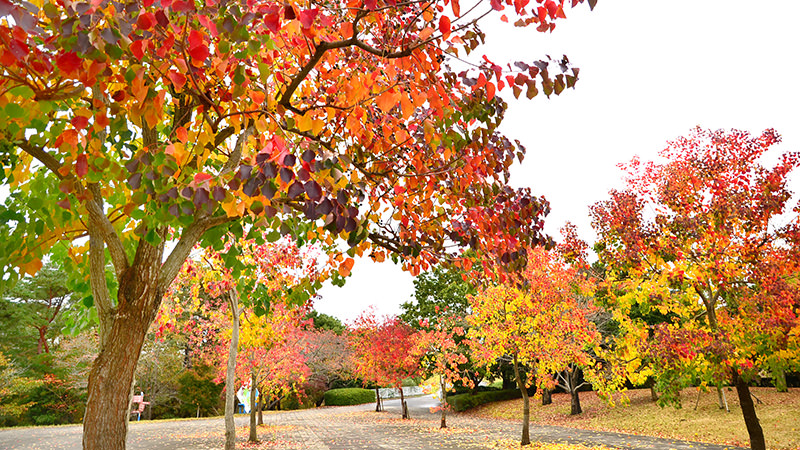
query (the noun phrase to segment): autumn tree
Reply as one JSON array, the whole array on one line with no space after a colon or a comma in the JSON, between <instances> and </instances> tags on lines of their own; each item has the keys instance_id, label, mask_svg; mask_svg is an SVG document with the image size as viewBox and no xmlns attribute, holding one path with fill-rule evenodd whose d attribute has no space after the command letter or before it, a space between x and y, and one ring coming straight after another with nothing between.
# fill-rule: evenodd
<instances>
[{"instance_id":1,"label":"autumn tree","mask_svg":"<svg viewBox=\"0 0 800 450\"><path fill-rule=\"evenodd\" d=\"M376 411L380 409L381 400L377 386L386 386L398 389L400 393L402 417L406 419L410 419L402 385L404 380L420 374L420 364L419 355L415 350L416 337L414 329L396 316L387 316L382 318L375 315L374 310L368 310L361 314L354 322L349 333L355 370L360 379L376 384L377 402Z\"/></svg>"},{"instance_id":2,"label":"autumn tree","mask_svg":"<svg viewBox=\"0 0 800 450\"><path fill-rule=\"evenodd\" d=\"M687 137L674 140L660 154L662 162L643 162L636 158L626 165L626 190L610 192L611 198L592 207L593 224L598 234L599 257L607 266L607 279L612 287L616 316L625 326L619 339L639 341L652 337L645 345L665 400L676 399L682 387L693 381L719 387L724 383L735 385L753 450L765 448L764 438L748 386L761 370L797 365L797 318L800 295L793 279L798 270L798 209L786 215L791 194L787 186L788 176L800 163L797 153L774 155L775 166L765 167L762 162L781 137L772 129L755 136L743 131L710 131L697 128ZM628 320L634 307L643 311L656 310L670 319L649 329L641 320Z\"/></svg>"},{"instance_id":3,"label":"autumn tree","mask_svg":"<svg viewBox=\"0 0 800 450\"><path fill-rule=\"evenodd\" d=\"M440 265L428 272L423 273L414 279L414 300L400 304L401 311L400 318L416 329L432 331L437 328L441 333L445 331L442 326L447 325L451 327L449 331L465 358L459 371L471 379L469 383L461 384L459 380L453 380L461 386L472 385L475 389L487 371L474 361L467 345L465 333L459 333L453 334L452 328L458 327L466 332L469 326L466 321L466 317L469 313L469 296L477 292L475 286L467 280L469 275L464 271L455 267L447 267Z\"/></svg>"},{"instance_id":4,"label":"autumn tree","mask_svg":"<svg viewBox=\"0 0 800 450\"><path fill-rule=\"evenodd\" d=\"M255 389L271 371L280 374L276 367L285 368L303 356L297 349L291 358L276 358L277 353L286 349L294 350L292 345L278 345L288 337L284 334L297 333L291 323L301 320L297 312L291 317L286 312L290 306L305 306L314 292L329 273L324 260L329 258L317 247L299 248L294 240L285 238L259 244L254 240L235 239L229 234L227 241L221 241L224 254L210 246L186 261L167 295L173 297L171 310L163 310L159 318L160 327L173 325L172 318L186 309L203 310L213 318L208 323L216 327L201 329L200 339L209 340L209 335L226 331L230 322L230 336L226 339L213 338L218 342L207 349L215 353L205 355L212 364L227 361L223 377L226 381L226 449L235 447L235 429L233 418L235 380L238 367L239 378L249 380L251 387L251 403L255 403ZM215 310L213 302L221 298L228 299L226 306L231 320L226 323L225 314ZM252 408L250 420L250 441L257 441L256 426L256 409ZM287 368L284 374L295 374ZM239 278L234 278L234 271L239 272ZM292 368L303 371L304 367ZM188 298L183 298L188 290Z\"/></svg>"},{"instance_id":5,"label":"autumn tree","mask_svg":"<svg viewBox=\"0 0 800 450\"><path fill-rule=\"evenodd\" d=\"M469 387L474 387L475 377L471 367L467 366L469 349L465 340L466 332L464 326L466 322L465 317L456 315L448 315L444 313L436 317L432 322L423 320L422 327L416 335L414 352L419 354L423 370L427 373L438 377L439 383L438 389L440 393L441 411L440 428L446 428L446 414L449 407L447 400L448 391L458 384Z\"/></svg>"},{"instance_id":6,"label":"autumn tree","mask_svg":"<svg viewBox=\"0 0 800 450\"><path fill-rule=\"evenodd\" d=\"M348 241L352 254L401 255L406 268L417 274L439 259L447 242L458 242L512 258L520 247L541 242L541 219L549 207L527 189L512 190L507 183L510 164L524 156L524 148L496 132L506 107L495 92L508 87L516 95L559 94L576 83L578 73L565 57L503 66L485 57L462 71L448 66L450 55L468 59L486 37L477 24L492 10L502 10L506 21L551 32L569 5L549 0L528 3L496 0L461 11L459 1L403 2L278 3L262 0L245 3L141 0L124 4L103 0L77 3L0 0L0 159L3 163L2 183L11 190L0 211L4 237L0 251L3 286L37 271L43 258L57 242L71 247L63 263L86 286L82 296L97 309L101 347L90 380L84 435L84 448L124 449L131 383L144 337L159 308L161 299L197 242L208 246L227 231L243 238L251 224L298 238Z\"/></svg>"},{"instance_id":7,"label":"autumn tree","mask_svg":"<svg viewBox=\"0 0 800 450\"><path fill-rule=\"evenodd\" d=\"M306 363L304 343L305 332L310 323L302 318L307 312L307 305L286 305L282 303L275 303L267 314L260 316L255 315L251 310L243 309L242 333L237 360L237 378L243 380L251 386L250 407L250 432L249 441L257 442L256 415L265 406L277 403L290 394L296 393L310 375L310 369ZM260 404L257 409L255 393L257 388L260 393Z\"/></svg>"},{"instance_id":8,"label":"autumn tree","mask_svg":"<svg viewBox=\"0 0 800 450\"><path fill-rule=\"evenodd\" d=\"M469 332L476 357L485 364L491 364L499 358L510 357L518 387L523 397L523 423L521 443L525 445L530 443L529 430L530 408L527 388L535 382L542 388L553 388L554 379L549 375L564 371L571 371L576 366L587 366L593 364L588 351L599 339L594 324L589 321L590 310L577 302L576 298L581 294L586 295L591 288L586 278L577 273L575 269L567 265L552 251L538 248L528 251L528 266L515 283L500 284L487 287L471 298L472 313L467 320L472 326ZM531 370L525 377L519 369L523 363ZM573 412L580 412L575 409L578 404L573 403Z\"/></svg>"}]
</instances>

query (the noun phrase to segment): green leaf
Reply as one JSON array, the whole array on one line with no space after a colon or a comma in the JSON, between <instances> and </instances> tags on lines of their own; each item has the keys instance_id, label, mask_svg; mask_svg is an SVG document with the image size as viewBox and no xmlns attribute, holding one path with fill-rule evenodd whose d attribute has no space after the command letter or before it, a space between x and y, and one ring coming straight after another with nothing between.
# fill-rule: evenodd
<instances>
[{"instance_id":1,"label":"green leaf","mask_svg":"<svg viewBox=\"0 0 800 450\"><path fill-rule=\"evenodd\" d=\"M9 93L13 95L19 96L25 99L32 99L34 96L34 91L27 86L19 86L9 90Z\"/></svg>"},{"instance_id":2,"label":"green leaf","mask_svg":"<svg viewBox=\"0 0 800 450\"><path fill-rule=\"evenodd\" d=\"M18 119L26 117L28 113L26 109L19 105L15 103L10 103L6 105L5 110L6 114L11 118L16 118Z\"/></svg>"}]
</instances>

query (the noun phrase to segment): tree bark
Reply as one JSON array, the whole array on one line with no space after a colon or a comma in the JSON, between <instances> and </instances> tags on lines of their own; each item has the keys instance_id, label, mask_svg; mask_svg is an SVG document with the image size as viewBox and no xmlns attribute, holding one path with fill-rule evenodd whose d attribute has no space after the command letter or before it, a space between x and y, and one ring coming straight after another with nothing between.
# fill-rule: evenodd
<instances>
[{"instance_id":1,"label":"tree bark","mask_svg":"<svg viewBox=\"0 0 800 450\"><path fill-rule=\"evenodd\" d=\"M110 340L100 353L94 363L89 376L87 407L85 412L83 434L83 449L88 450L125 450L129 411L130 388L139 354L144 340L146 330L139 326L132 320L117 320L110 331Z\"/></svg>"},{"instance_id":2,"label":"tree bark","mask_svg":"<svg viewBox=\"0 0 800 450\"><path fill-rule=\"evenodd\" d=\"M106 316L105 335L101 335L101 348L90 372L88 384L88 395L83 428L83 450L125 450L132 386L136 367L147 330L157 314L163 293L157 288L158 266L163 248L146 245L139 245L134 260L134 264L122 274L118 292L118 307Z\"/></svg>"},{"instance_id":3,"label":"tree bark","mask_svg":"<svg viewBox=\"0 0 800 450\"><path fill-rule=\"evenodd\" d=\"M46 326L42 326L40 327L36 327L39 335L37 345L37 354L50 353L49 346L47 342L46 335L48 327Z\"/></svg>"},{"instance_id":4,"label":"tree bark","mask_svg":"<svg viewBox=\"0 0 800 450\"><path fill-rule=\"evenodd\" d=\"M446 419L446 411L448 407L447 400L447 391L446 382L444 376L440 376L440 386L442 394L441 397L442 398L441 413L440 429L447 428Z\"/></svg>"},{"instance_id":5,"label":"tree bark","mask_svg":"<svg viewBox=\"0 0 800 450\"><path fill-rule=\"evenodd\" d=\"M254 443L258 442L257 436L256 421L256 375L254 371L251 371L251 386L249 402L250 404L249 439L249 441Z\"/></svg>"},{"instance_id":6,"label":"tree bark","mask_svg":"<svg viewBox=\"0 0 800 450\"><path fill-rule=\"evenodd\" d=\"M260 394L258 399L257 406L258 410L258 414L257 425L263 425L263 413L264 399L263 394ZM262 392L264 391L260 390L258 391Z\"/></svg>"},{"instance_id":7,"label":"tree bark","mask_svg":"<svg viewBox=\"0 0 800 450\"><path fill-rule=\"evenodd\" d=\"M788 385L786 379L785 370L782 368L773 370L772 374L773 378L773 383L778 393L779 392L784 393L788 392Z\"/></svg>"},{"instance_id":8,"label":"tree bark","mask_svg":"<svg viewBox=\"0 0 800 450\"><path fill-rule=\"evenodd\" d=\"M408 413L408 410L407 405L404 398L404 392L402 387L401 385L399 389L401 398L401 403L402 419L410 419L410 417Z\"/></svg>"},{"instance_id":9,"label":"tree bark","mask_svg":"<svg viewBox=\"0 0 800 450\"><path fill-rule=\"evenodd\" d=\"M739 400L742 410L743 417L748 431L750 442L750 446L752 450L766 450L764 434L755 410L755 406L752 399L748 384L734 368L733 371L733 376L735 383Z\"/></svg>"},{"instance_id":10,"label":"tree bark","mask_svg":"<svg viewBox=\"0 0 800 450\"><path fill-rule=\"evenodd\" d=\"M381 400L380 391L378 387L375 388L376 394L376 412L380 412L382 410L381 405Z\"/></svg>"},{"instance_id":11,"label":"tree bark","mask_svg":"<svg viewBox=\"0 0 800 450\"><path fill-rule=\"evenodd\" d=\"M731 412L730 411L724 390L721 386L717 386L718 399L718 403L719 409L725 409L726 411L727 412Z\"/></svg>"},{"instance_id":12,"label":"tree bark","mask_svg":"<svg viewBox=\"0 0 800 450\"><path fill-rule=\"evenodd\" d=\"M659 397L657 392L655 388L655 382L651 377L648 381L648 383L650 391L651 400L654 402L658 401Z\"/></svg>"},{"instance_id":13,"label":"tree bark","mask_svg":"<svg viewBox=\"0 0 800 450\"><path fill-rule=\"evenodd\" d=\"M523 399L523 425L522 430L521 445L526 445L530 444L529 424L530 420L530 402L526 387L520 375L518 360L516 354L513 355L513 364L514 374Z\"/></svg>"},{"instance_id":14,"label":"tree bark","mask_svg":"<svg viewBox=\"0 0 800 450\"><path fill-rule=\"evenodd\" d=\"M577 385L579 374L580 368L574 367L571 373L568 374L569 383L571 399L571 415L577 415L582 413L582 409L580 403L579 393Z\"/></svg>"},{"instance_id":15,"label":"tree bark","mask_svg":"<svg viewBox=\"0 0 800 450\"><path fill-rule=\"evenodd\" d=\"M542 389L542 405L544 406L552 404L552 393L550 389Z\"/></svg>"},{"instance_id":16,"label":"tree bark","mask_svg":"<svg viewBox=\"0 0 800 450\"><path fill-rule=\"evenodd\" d=\"M234 415L235 399L235 370L238 344L239 334L239 313L238 309L239 297L235 289L229 291L229 303L232 315L232 333L227 366L226 379L225 426L225 450L234 450L236 442Z\"/></svg>"}]
</instances>

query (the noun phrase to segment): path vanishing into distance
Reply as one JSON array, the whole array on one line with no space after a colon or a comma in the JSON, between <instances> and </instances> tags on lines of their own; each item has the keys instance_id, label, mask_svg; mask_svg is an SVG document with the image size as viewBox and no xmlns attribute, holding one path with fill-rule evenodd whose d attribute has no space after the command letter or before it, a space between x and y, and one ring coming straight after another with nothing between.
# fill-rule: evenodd
<instances>
[{"instance_id":1,"label":"path vanishing into distance","mask_svg":"<svg viewBox=\"0 0 800 450\"><path fill-rule=\"evenodd\" d=\"M259 438L265 441L258 449L366 450L385 449L408 450L425 450L490 449L499 439L518 440L521 432L521 421L485 419L456 414L448 414L448 430L439 430L439 413L431 413L430 409L439 403L428 397L408 398L411 420L401 420L399 400L386 400L384 412L376 413L373 404L344 407L327 407L305 410L264 413L264 427L259 427ZM222 418L131 422L127 446L128 450L192 450L221 449L224 445L224 422ZM630 449L675 450L712 450L737 449L732 447L631 435L583 430L552 426L541 426L531 423L531 441L580 443ZM81 450L81 428L79 424L70 426L0 429L0 450ZM236 417L237 438L242 445L246 439L249 417L241 415Z\"/></svg>"}]
</instances>

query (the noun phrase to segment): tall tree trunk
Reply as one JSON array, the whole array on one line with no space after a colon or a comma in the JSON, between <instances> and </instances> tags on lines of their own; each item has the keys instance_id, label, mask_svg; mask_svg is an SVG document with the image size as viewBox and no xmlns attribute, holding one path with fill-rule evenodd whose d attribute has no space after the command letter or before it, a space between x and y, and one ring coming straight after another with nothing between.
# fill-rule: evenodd
<instances>
[{"instance_id":1,"label":"tall tree trunk","mask_svg":"<svg viewBox=\"0 0 800 450\"><path fill-rule=\"evenodd\" d=\"M255 372L251 370L251 386L249 402L250 404L250 410L249 433L249 442L258 442L257 436L256 421L256 376Z\"/></svg>"},{"instance_id":2,"label":"tall tree trunk","mask_svg":"<svg viewBox=\"0 0 800 450\"><path fill-rule=\"evenodd\" d=\"M530 444L529 424L530 420L530 402L526 387L520 375L519 366L517 357L517 353L513 355L513 364L514 374L523 399L523 424L521 442L522 446Z\"/></svg>"},{"instance_id":3,"label":"tall tree trunk","mask_svg":"<svg viewBox=\"0 0 800 450\"><path fill-rule=\"evenodd\" d=\"M725 409L726 411L727 412L731 412L730 411L727 400L724 390L721 386L717 386L718 399L718 403L719 409Z\"/></svg>"},{"instance_id":4,"label":"tall tree trunk","mask_svg":"<svg viewBox=\"0 0 800 450\"><path fill-rule=\"evenodd\" d=\"M578 379L580 373L580 369L578 367L574 367L571 373L568 374L569 385L571 398L571 415L577 415L582 413L582 409L580 403L579 393L577 385Z\"/></svg>"},{"instance_id":5,"label":"tall tree trunk","mask_svg":"<svg viewBox=\"0 0 800 450\"><path fill-rule=\"evenodd\" d=\"M381 403L381 398L380 391L378 387L375 387L376 395L376 412L380 412L382 410Z\"/></svg>"},{"instance_id":6,"label":"tall tree trunk","mask_svg":"<svg viewBox=\"0 0 800 450\"><path fill-rule=\"evenodd\" d=\"M232 333L227 366L226 379L225 426L225 450L235 450L236 440L234 415L235 399L235 370L237 353L239 336L239 312L238 308L239 300L238 292L233 288L229 293L229 303L232 315Z\"/></svg>"},{"instance_id":7,"label":"tall tree trunk","mask_svg":"<svg viewBox=\"0 0 800 450\"><path fill-rule=\"evenodd\" d=\"M443 375L440 378L440 386L442 394L441 397L442 398L441 413L440 429L447 428L446 419L446 411L448 407L447 400L447 390L446 381Z\"/></svg>"},{"instance_id":8,"label":"tall tree trunk","mask_svg":"<svg viewBox=\"0 0 800 450\"><path fill-rule=\"evenodd\" d=\"M401 403L402 419L410 419L410 417L408 413L408 410L407 405L404 398L404 392L402 387L401 385L399 389L401 398Z\"/></svg>"},{"instance_id":9,"label":"tall tree trunk","mask_svg":"<svg viewBox=\"0 0 800 450\"><path fill-rule=\"evenodd\" d=\"M785 371L783 368L779 368L772 371L773 383L777 391L783 393L788 392L788 384L787 384Z\"/></svg>"},{"instance_id":10,"label":"tall tree trunk","mask_svg":"<svg viewBox=\"0 0 800 450\"><path fill-rule=\"evenodd\" d=\"M659 397L657 392L655 388L655 380L652 378L648 378L647 383L648 386L650 391L651 400L654 402L658 401Z\"/></svg>"},{"instance_id":11,"label":"tall tree trunk","mask_svg":"<svg viewBox=\"0 0 800 450\"><path fill-rule=\"evenodd\" d=\"M119 286L120 297L127 295L129 300L121 298L113 321L107 331L107 336L91 369L88 382L88 395L83 428L83 450L125 450L132 386L136 367L147 330L157 312L162 293L156 293L155 283L148 285L146 280L137 279L140 275L135 275ZM135 293L143 294L146 298L137 298Z\"/></svg>"},{"instance_id":12,"label":"tall tree trunk","mask_svg":"<svg viewBox=\"0 0 800 450\"><path fill-rule=\"evenodd\" d=\"M259 390L260 393L257 404L258 412L258 417L257 424L259 425L263 425L263 415L264 399L263 390Z\"/></svg>"},{"instance_id":13,"label":"tall tree trunk","mask_svg":"<svg viewBox=\"0 0 800 450\"><path fill-rule=\"evenodd\" d=\"M748 384L734 368L733 371L733 376L746 427L748 431L750 442L751 450L766 450L766 446L763 431L756 413L754 404L750 392Z\"/></svg>"},{"instance_id":14,"label":"tall tree trunk","mask_svg":"<svg viewBox=\"0 0 800 450\"><path fill-rule=\"evenodd\" d=\"M542 405L544 406L552 404L552 391L549 389L543 388L542 391Z\"/></svg>"}]
</instances>

